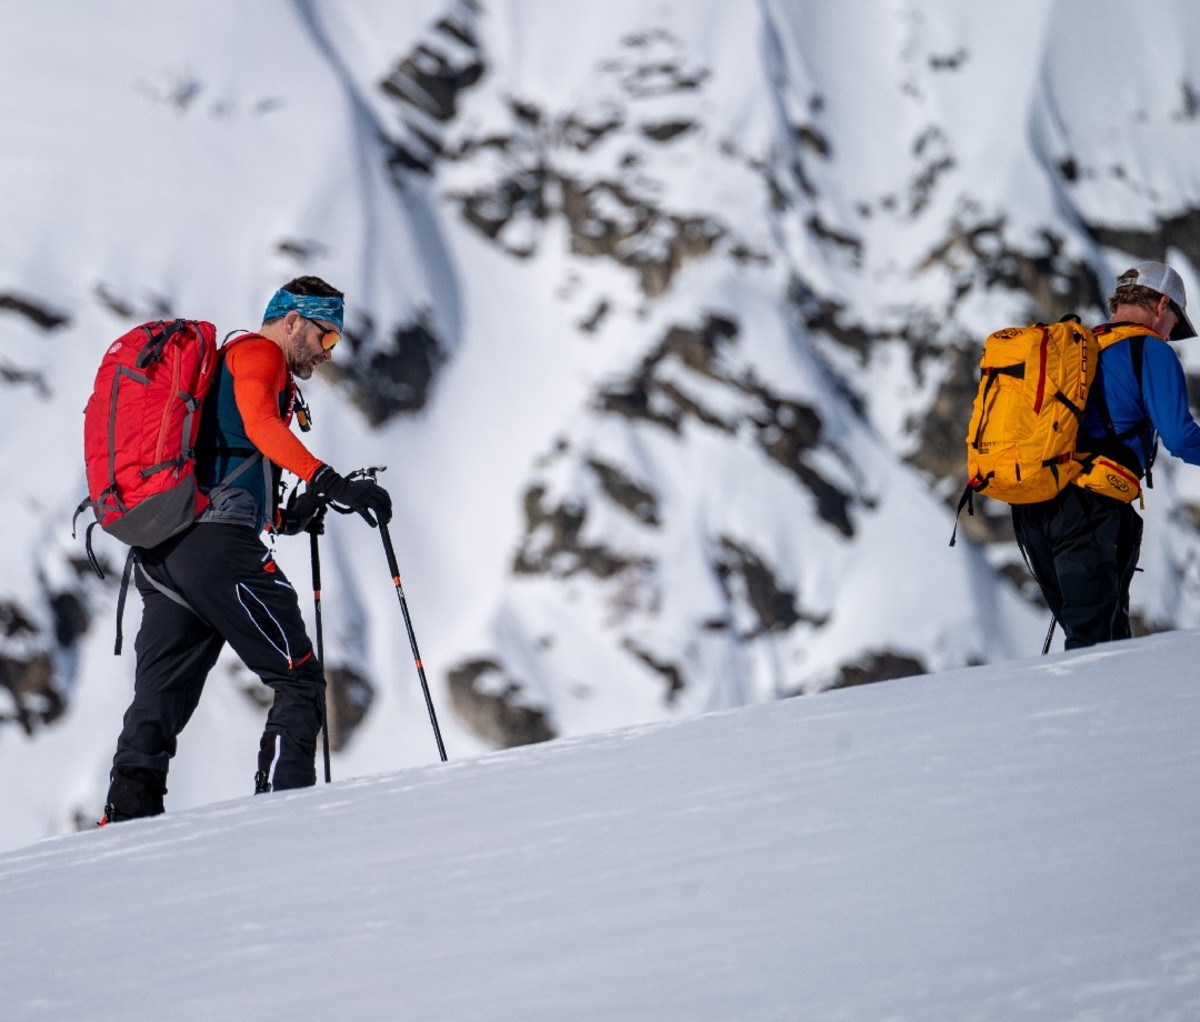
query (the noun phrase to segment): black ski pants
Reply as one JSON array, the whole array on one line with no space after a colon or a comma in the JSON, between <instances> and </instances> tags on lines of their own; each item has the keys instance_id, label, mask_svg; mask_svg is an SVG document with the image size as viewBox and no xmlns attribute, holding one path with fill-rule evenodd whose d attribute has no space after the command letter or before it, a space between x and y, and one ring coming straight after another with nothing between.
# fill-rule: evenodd
<instances>
[{"instance_id":1,"label":"black ski pants","mask_svg":"<svg viewBox=\"0 0 1200 1022\"><path fill-rule=\"evenodd\" d=\"M127 792L130 778L160 780L165 792L165 778L180 734L195 710L207 676L226 642L274 694L259 752L259 790L294 788L315 784L316 737L324 718L325 678L305 629L296 593L255 531L244 526L201 522L156 548L139 551L137 585L143 600L143 617L135 645L137 660L133 701L126 712L113 763L113 795ZM145 815L135 796L129 815Z\"/></svg>"},{"instance_id":2,"label":"black ski pants","mask_svg":"<svg viewBox=\"0 0 1200 1022\"><path fill-rule=\"evenodd\" d=\"M1139 559L1144 523L1132 505L1070 485L1049 501L1012 507L1012 517L1017 539L1049 607L1065 632L1067 650L1130 637L1129 587Z\"/></svg>"}]
</instances>

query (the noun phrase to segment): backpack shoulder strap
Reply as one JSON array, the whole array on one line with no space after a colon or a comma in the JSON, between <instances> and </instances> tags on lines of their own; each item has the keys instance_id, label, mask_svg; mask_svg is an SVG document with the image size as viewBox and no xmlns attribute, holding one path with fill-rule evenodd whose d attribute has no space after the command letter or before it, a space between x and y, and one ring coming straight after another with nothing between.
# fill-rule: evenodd
<instances>
[{"instance_id":1,"label":"backpack shoulder strap","mask_svg":"<svg viewBox=\"0 0 1200 1022\"><path fill-rule=\"evenodd\" d=\"M1157 440L1152 422L1147 415L1135 428L1145 456L1145 475L1147 488L1153 488L1152 469L1158 449ZM1139 391L1144 397L1143 384L1144 348L1147 334L1140 334L1129 338L1130 353L1134 376Z\"/></svg>"},{"instance_id":2,"label":"backpack shoulder strap","mask_svg":"<svg viewBox=\"0 0 1200 1022\"><path fill-rule=\"evenodd\" d=\"M1137 438L1142 447L1145 462L1142 468L1148 489L1153 487L1152 467L1157 451L1153 427L1149 417L1145 416L1130 428L1118 433L1113 423L1108 406L1103 383L1103 362L1097 367L1096 384L1093 388L1094 400L1107 436L1109 440L1120 444L1122 449L1127 447L1125 441ZM1120 342L1128 340L1132 371L1140 395L1143 387L1144 348L1147 337L1159 337L1154 332L1143 326L1135 324L1118 324L1097 329L1096 334L1102 352Z\"/></svg>"},{"instance_id":3,"label":"backpack shoulder strap","mask_svg":"<svg viewBox=\"0 0 1200 1022\"><path fill-rule=\"evenodd\" d=\"M1129 323L1119 323L1106 325L1095 328L1094 332L1102 351L1116 343L1131 338L1141 338L1143 342L1146 336L1164 339L1144 325Z\"/></svg>"}]
</instances>

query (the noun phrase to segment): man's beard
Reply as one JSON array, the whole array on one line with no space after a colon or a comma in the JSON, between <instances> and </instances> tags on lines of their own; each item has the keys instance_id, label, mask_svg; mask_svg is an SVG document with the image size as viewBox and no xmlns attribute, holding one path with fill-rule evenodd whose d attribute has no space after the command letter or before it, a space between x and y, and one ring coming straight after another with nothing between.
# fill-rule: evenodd
<instances>
[{"instance_id":1,"label":"man's beard","mask_svg":"<svg viewBox=\"0 0 1200 1022\"><path fill-rule=\"evenodd\" d=\"M287 352L287 360L289 368L293 375L302 380L310 379L315 368L315 362L306 354L307 344L292 345ZM297 353L298 346L300 354Z\"/></svg>"}]
</instances>

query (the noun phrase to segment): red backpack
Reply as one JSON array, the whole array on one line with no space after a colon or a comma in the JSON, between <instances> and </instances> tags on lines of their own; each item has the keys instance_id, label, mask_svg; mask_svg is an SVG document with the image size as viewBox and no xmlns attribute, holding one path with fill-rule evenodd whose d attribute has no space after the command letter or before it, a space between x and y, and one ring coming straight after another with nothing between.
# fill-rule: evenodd
<instances>
[{"instance_id":1,"label":"red backpack","mask_svg":"<svg viewBox=\"0 0 1200 1022\"><path fill-rule=\"evenodd\" d=\"M198 490L195 476L194 447L200 424L201 407L218 365L215 328L211 323L178 319L146 323L129 331L110 346L102 359L84 416L84 447L89 497L80 504L76 516L89 506L94 511L97 525L112 536L133 547L153 547L188 527L209 502Z\"/></svg>"}]
</instances>

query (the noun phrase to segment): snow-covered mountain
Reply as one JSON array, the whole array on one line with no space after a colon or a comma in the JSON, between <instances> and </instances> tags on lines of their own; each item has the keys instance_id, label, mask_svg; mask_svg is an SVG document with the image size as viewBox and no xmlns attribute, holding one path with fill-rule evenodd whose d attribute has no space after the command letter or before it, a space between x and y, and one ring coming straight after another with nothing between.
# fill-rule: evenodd
<instances>
[{"instance_id":1,"label":"snow-covered mountain","mask_svg":"<svg viewBox=\"0 0 1200 1022\"><path fill-rule=\"evenodd\" d=\"M342 1018L366 1022L555 1022L561 1021L820 1022L1014 1022L1183 1022L1200 1016L1200 890L1194 880L1200 830L1197 690L1190 677L1199 637L1179 632L996 666L984 666L583 737L305 790L237 800L51 839L0 857L0 1013L9 1022Z\"/></svg>"},{"instance_id":2,"label":"snow-covered mountain","mask_svg":"<svg viewBox=\"0 0 1200 1022\"><path fill-rule=\"evenodd\" d=\"M83 490L79 416L104 344L144 318L180 315L214 320L222 332L256 325L269 293L296 273L319 273L349 293L348 335L330 372L307 388L314 452L340 469L386 464L404 582L452 759L492 749L1036 651L1047 622L996 507L963 523L968 542L946 547L964 468L962 441L980 339L993 328L1076 310L1097 320L1112 277L1136 257L1169 258L1196 296L1200 89L1186 60L1200 41L1185 0L1165 0L1138 20L1118 1L1038 0L980 10L946 0L804 5L773 1L578 4L479 0L215 3L11 5L0 60L0 397L7 556L0 580L0 841L12 845L94 819L132 675L132 656L110 656L116 580L91 577L68 523ZM327 659L337 695L335 777L427 763L437 757L377 535L350 520L334 522L322 548ZM1147 506L1147 541L1133 600L1141 631L1200 625L1200 476L1162 459ZM171 774L171 808L235 796L248 788L264 694L231 657L217 668ZM310 570L304 542L280 540L279 559L301 590ZM124 551L101 537L100 554L115 569Z\"/></svg>"}]
</instances>

